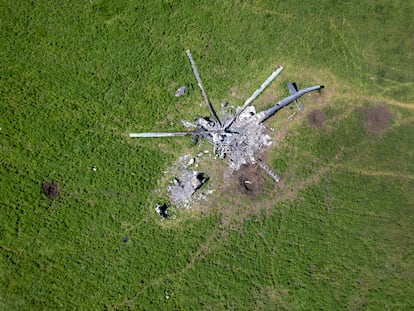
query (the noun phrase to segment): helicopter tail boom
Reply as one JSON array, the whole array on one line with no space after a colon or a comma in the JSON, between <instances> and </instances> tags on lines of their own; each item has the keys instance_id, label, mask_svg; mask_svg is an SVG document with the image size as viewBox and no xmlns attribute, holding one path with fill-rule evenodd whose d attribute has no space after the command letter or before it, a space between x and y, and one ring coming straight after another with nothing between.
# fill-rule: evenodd
<instances>
[{"instance_id":1,"label":"helicopter tail boom","mask_svg":"<svg viewBox=\"0 0 414 311\"><path fill-rule=\"evenodd\" d=\"M281 100L271 107L257 114L258 119L260 124L261 123L265 121L272 116L279 110L286 106L287 106L294 101L295 101L300 97L307 93L318 90L319 90L325 87L322 85L318 85L316 86L310 87L302 89L287 97Z\"/></svg>"}]
</instances>

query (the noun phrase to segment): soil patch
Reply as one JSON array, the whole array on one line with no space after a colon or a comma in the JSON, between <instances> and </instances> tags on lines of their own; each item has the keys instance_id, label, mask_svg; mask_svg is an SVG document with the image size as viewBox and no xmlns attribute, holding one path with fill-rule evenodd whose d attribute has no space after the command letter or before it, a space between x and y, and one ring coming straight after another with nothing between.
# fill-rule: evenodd
<instances>
[{"instance_id":1,"label":"soil patch","mask_svg":"<svg viewBox=\"0 0 414 311\"><path fill-rule=\"evenodd\" d=\"M258 167L255 165L248 164L250 165L242 165L239 170L233 173L233 180L236 182L238 191L249 196L255 196L262 192L264 188L264 184L260 175L258 171Z\"/></svg>"},{"instance_id":2,"label":"soil patch","mask_svg":"<svg viewBox=\"0 0 414 311\"><path fill-rule=\"evenodd\" d=\"M365 108L360 108L359 110L364 116L365 121L364 123L364 127L367 133L376 135L380 135L386 129L390 123L395 117L390 113L386 107L381 105L382 106L376 106Z\"/></svg>"},{"instance_id":3,"label":"soil patch","mask_svg":"<svg viewBox=\"0 0 414 311\"><path fill-rule=\"evenodd\" d=\"M237 87L234 86L230 88L230 95L235 98L238 98Z\"/></svg>"},{"instance_id":4,"label":"soil patch","mask_svg":"<svg viewBox=\"0 0 414 311\"><path fill-rule=\"evenodd\" d=\"M327 116L326 115L323 111L316 109L315 109L311 111L307 114L309 124L316 127L321 128L326 120L327 120Z\"/></svg>"},{"instance_id":5,"label":"soil patch","mask_svg":"<svg viewBox=\"0 0 414 311\"><path fill-rule=\"evenodd\" d=\"M48 198L53 200L54 199L59 196L59 186L57 182L53 182L44 181L42 184L41 189L42 191Z\"/></svg>"}]
</instances>

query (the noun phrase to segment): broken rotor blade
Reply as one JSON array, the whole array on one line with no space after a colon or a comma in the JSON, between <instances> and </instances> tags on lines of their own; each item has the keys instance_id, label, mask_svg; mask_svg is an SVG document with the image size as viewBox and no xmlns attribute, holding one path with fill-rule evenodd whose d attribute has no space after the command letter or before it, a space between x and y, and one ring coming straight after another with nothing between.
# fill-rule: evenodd
<instances>
[{"instance_id":1,"label":"broken rotor blade","mask_svg":"<svg viewBox=\"0 0 414 311\"><path fill-rule=\"evenodd\" d=\"M291 95L297 94L298 90L297 86L295 82L288 82L287 85L289 91ZM303 107L300 102L296 99L295 102L299 112L303 110Z\"/></svg>"},{"instance_id":2,"label":"broken rotor blade","mask_svg":"<svg viewBox=\"0 0 414 311\"><path fill-rule=\"evenodd\" d=\"M132 137L145 138L164 137L178 137L183 136L192 135L195 133L192 131L188 131L190 132L156 132L136 133L130 133L129 136Z\"/></svg>"},{"instance_id":3,"label":"broken rotor blade","mask_svg":"<svg viewBox=\"0 0 414 311\"><path fill-rule=\"evenodd\" d=\"M246 108L259 96L261 92L263 92L266 87L280 74L283 69L282 65L274 71L272 73L262 84L252 95L253 96L249 97L239 109L232 119L225 125L224 129L227 130L231 125Z\"/></svg>"},{"instance_id":4,"label":"broken rotor blade","mask_svg":"<svg viewBox=\"0 0 414 311\"><path fill-rule=\"evenodd\" d=\"M209 109L212 116L216 119L220 126L222 126L221 122L214 109L205 91L200 78L198 71L196 67L193 59L189 50L187 50L186 53L191 65L193 73L197 81L199 87L202 93L203 98Z\"/></svg>"}]
</instances>

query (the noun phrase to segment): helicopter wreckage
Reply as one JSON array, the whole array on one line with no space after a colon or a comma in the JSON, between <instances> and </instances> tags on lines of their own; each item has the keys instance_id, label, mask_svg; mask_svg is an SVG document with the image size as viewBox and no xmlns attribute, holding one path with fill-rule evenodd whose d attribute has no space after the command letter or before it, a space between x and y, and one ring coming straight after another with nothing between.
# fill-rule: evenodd
<instances>
[{"instance_id":1,"label":"helicopter wreckage","mask_svg":"<svg viewBox=\"0 0 414 311\"><path fill-rule=\"evenodd\" d=\"M264 111L258 112L251 104L282 71L284 67L278 67L248 99L234 113L226 112L219 116L214 109L206 93L189 49L185 52L191 64L192 70L205 103L210 111L210 117L196 117L194 122L182 121L183 126L189 130L181 132L161 132L131 133L130 137L150 138L159 137L168 137L191 136L191 142L196 143L202 138L214 146L214 153L216 157L228 159L230 171L236 171L244 164L252 164L257 165L265 171L275 182L279 182L279 176L261 161L258 157L264 147L270 146L272 142L270 136L266 134L267 129L263 123L274 115L281 109L295 102L299 111L303 109L298 100L304 94L322 89L324 85L318 85L298 90L296 84L291 82L287 84L290 95L282 99ZM189 170L182 162L182 175L174 178L173 184L168 187L168 195L171 202L177 206L184 206L188 208L195 199L195 194L208 179L203 172ZM182 95L185 91L184 86L177 91L176 96ZM162 213L158 212L162 218L166 217L165 209ZM184 161L182 156L180 162Z\"/></svg>"}]
</instances>

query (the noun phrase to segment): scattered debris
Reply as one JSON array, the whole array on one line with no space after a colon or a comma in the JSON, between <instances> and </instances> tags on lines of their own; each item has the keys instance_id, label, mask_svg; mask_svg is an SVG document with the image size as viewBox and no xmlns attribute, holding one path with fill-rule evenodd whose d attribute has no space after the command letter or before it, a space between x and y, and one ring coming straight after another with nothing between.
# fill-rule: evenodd
<instances>
[{"instance_id":1,"label":"scattered debris","mask_svg":"<svg viewBox=\"0 0 414 311\"><path fill-rule=\"evenodd\" d=\"M93 172L96 172L97 170L96 166L93 166L92 169Z\"/></svg>"},{"instance_id":2,"label":"scattered debris","mask_svg":"<svg viewBox=\"0 0 414 311\"><path fill-rule=\"evenodd\" d=\"M228 158L230 172L236 172L243 166L257 166L263 169L275 182L279 182L279 176L263 163L256 159L262 150L272 144L271 137L266 134L267 129L263 123L274 115L281 109L295 102L299 112L303 109L298 100L301 96L310 92L321 90L324 86L318 85L298 90L295 82L289 82L287 86L291 96L282 99L265 110L258 113L252 103L281 72L284 68L279 66L243 104L235 110L226 103L222 103L220 117L215 111L205 91L197 69L189 51L186 51L194 76L201 91L204 101L210 112L210 117L196 117L194 122L182 121L183 126L190 130L181 132L130 133L130 137L157 137L192 136L191 142L197 143L201 138L214 145L214 154L219 158ZM178 206L189 206L194 199L194 194L209 180L203 172L187 169L197 161L195 158L187 159L186 165L183 165L179 176L174 178L174 183L168 187L168 195L172 203ZM259 187L260 180L244 179L243 176L242 185L247 192L254 191ZM182 96L189 87L183 86L176 90L175 96ZM199 151L197 158L203 157L204 153Z\"/></svg>"},{"instance_id":3,"label":"scattered debris","mask_svg":"<svg viewBox=\"0 0 414 311\"><path fill-rule=\"evenodd\" d=\"M168 216L167 212L168 206L168 205L164 203L164 204L157 203L155 209L156 212L164 219L166 219Z\"/></svg>"},{"instance_id":4,"label":"scattered debris","mask_svg":"<svg viewBox=\"0 0 414 311\"><path fill-rule=\"evenodd\" d=\"M188 166L190 166L194 164L195 160L195 158L191 158L187 165Z\"/></svg>"},{"instance_id":5,"label":"scattered debris","mask_svg":"<svg viewBox=\"0 0 414 311\"><path fill-rule=\"evenodd\" d=\"M183 87L178 88L175 93L175 96L178 97L183 96L187 89L186 86L181 86Z\"/></svg>"},{"instance_id":6,"label":"scattered debris","mask_svg":"<svg viewBox=\"0 0 414 311\"><path fill-rule=\"evenodd\" d=\"M185 94L188 90L193 88L193 86L194 85L190 84L186 86L182 86L177 89L175 93L175 97L179 97Z\"/></svg>"},{"instance_id":7,"label":"scattered debris","mask_svg":"<svg viewBox=\"0 0 414 311\"><path fill-rule=\"evenodd\" d=\"M172 203L179 207L183 206L187 208L189 207L191 202L195 200L194 195L209 179L203 172L190 170L183 170L181 176L174 178L174 184L169 186L168 187L168 195Z\"/></svg>"},{"instance_id":8,"label":"scattered debris","mask_svg":"<svg viewBox=\"0 0 414 311\"><path fill-rule=\"evenodd\" d=\"M59 187L57 182L50 182L44 181L42 184L41 188L43 193L50 199L55 199L59 194Z\"/></svg>"}]
</instances>

